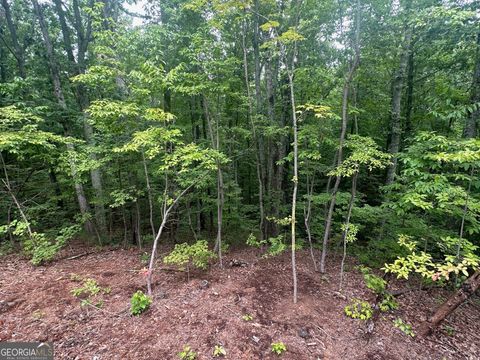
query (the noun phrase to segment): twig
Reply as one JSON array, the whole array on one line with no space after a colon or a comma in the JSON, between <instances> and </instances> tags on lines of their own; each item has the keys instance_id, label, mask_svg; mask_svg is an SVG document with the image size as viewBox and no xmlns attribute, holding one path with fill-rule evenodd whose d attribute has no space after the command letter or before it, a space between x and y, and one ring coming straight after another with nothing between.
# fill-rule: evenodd
<instances>
[{"instance_id":1,"label":"twig","mask_svg":"<svg viewBox=\"0 0 480 360\"><path fill-rule=\"evenodd\" d=\"M77 255L76 255L66 258L66 260L71 260L85 256L86 256L90 254L94 253L95 252L88 252L84 253L81 254Z\"/></svg>"}]
</instances>

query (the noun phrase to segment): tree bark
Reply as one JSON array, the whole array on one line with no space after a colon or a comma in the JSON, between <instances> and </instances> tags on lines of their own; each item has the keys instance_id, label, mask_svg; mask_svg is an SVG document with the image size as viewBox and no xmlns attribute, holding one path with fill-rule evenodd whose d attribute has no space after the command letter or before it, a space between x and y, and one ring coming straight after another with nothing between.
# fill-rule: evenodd
<instances>
[{"instance_id":1,"label":"tree bark","mask_svg":"<svg viewBox=\"0 0 480 360\"><path fill-rule=\"evenodd\" d=\"M66 111L67 107L62 88L60 78L59 71L54 54L53 47L48 31L47 25L44 18L42 10L37 0L32 0L34 10L38 20L47 54L50 73L52 79L54 95L58 103L62 110ZM87 217L90 210L88 204L83 188L83 184L79 181L77 173L75 161L70 157L70 163L71 175L73 179L78 202L81 213L86 219L85 222L85 229L90 235L94 235L94 230L93 225ZM70 151L74 152L74 144L68 143L66 148Z\"/></svg>"},{"instance_id":2,"label":"tree bark","mask_svg":"<svg viewBox=\"0 0 480 360\"><path fill-rule=\"evenodd\" d=\"M343 161L343 149L347 127L348 119L348 102L350 85L360 62L360 15L361 11L360 6L360 1L357 0L356 8L356 19L355 42L354 46L355 48L355 55L344 83L342 102L342 120L341 131L339 141L339 147L336 155L337 157L337 167L341 165ZM333 188L329 208L326 219L325 226L320 263L320 272L325 274L325 265L328 241L330 236L333 215L336 202L336 197L342 177L337 176Z\"/></svg>"},{"instance_id":3,"label":"tree bark","mask_svg":"<svg viewBox=\"0 0 480 360\"><path fill-rule=\"evenodd\" d=\"M421 324L417 333L418 337L423 337L427 336L450 314L460 305L477 291L480 286L480 269L479 269L463 283L460 289L455 292L451 297L438 308L434 314Z\"/></svg>"},{"instance_id":4,"label":"tree bark","mask_svg":"<svg viewBox=\"0 0 480 360\"><path fill-rule=\"evenodd\" d=\"M13 54L17 63L20 78L26 78L25 64L25 60L24 51L19 42L17 33L16 28L12 16L10 6L7 0L2 0L2 5L4 9L5 17L10 34L13 46Z\"/></svg>"},{"instance_id":5,"label":"tree bark","mask_svg":"<svg viewBox=\"0 0 480 360\"><path fill-rule=\"evenodd\" d=\"M387 185L391 184L394 180L397 169L398 161L397 157L400 147L402 130L401 107L402 93L406 75L406 71L411 50L412 36L412 27L409 25L405 25L404 36L401 47L399 65L395 73L392 85L392 101L390 123L390 141L388 149L389 153L393 155L391 164L388 169L387 173L386 182ZM406 10L408 13L411 5L411 0L406 4Z\"/></svg>"},{"instance_id":6,"label":"tree bark","mask_svg":"<svg viewBox=\"0 0 480 360\"><path fill-rule=\"evenodd\" d=\"M343 281L344 268L344 264L346 259L347 243L347 239L350 223L351 216L356 195L357 182L358 172L356 172L353 176L352 180L351 195L348 206L347 214L345 222L345 229L342 235L343 249L343 255L341 265L339 291L342 291Z\"/></svg>"},{"instance_id":7,"label":"tree bark","mask_svg":"<svg viewBox=\"0 0 480 360\"><path fill-rule=\"evenodd\" d=\"M219 163L217 162L217 229L217 235L215 244L214 251L218 253L219 259L219 264L221 268L223 266L221 250L223 215L224 189L223 184L223 173ZM214 134L212 120L209 109L207 100L205 96L203 96L203 103L205 115L210 136L211 140L212 148L218 151L220 143L219 140L219 124L217 118L216 125L216 131Z\"/></svg>"},{"instance_id":8,"label":"tree bark","mask_svg":"<svg viewBox=\"0 0 480 360\"><path fill-rule=\"evenodd\" d=\"M291 260L292 264L293 286L293 302L297 304L297 283L296 260L296 206L298 186L298 137L297 120L295 104L295 100L293 78L293 69L288 73L290 92L292 112L293 134L294 138L293 142L294 162L293 188L291 218Z\"/></svg>"},{"instance_id":9,"label":"tree bark","mask_svg":"<svg viewBox=\"0 0 480 360\"><path fill-rule=\"evenodd\" d=\"M313 246L310 226L311 210L313 191L314 187L315 173L312 175L312 179L310 182L307 174L306 188L307 186L307 205L304 209L304 222L310 249L310 253L314 267L314 271L318 271L317 264L314 254L313 250Z\"/></svg>"},{"instance_id":10,"label":"tree bark","mask_svg":"<svg viewBox=\"0 0 480 360\"><path fill-rule=\"evenodd\" d=\"M243 53L244 77L246 85L247 98L248 104L248 115L252 131L252 140L254 144L255 148L256 169L257 175L260 221L259 225L261 234L261 239L263 240L265 236L264 225L265 214L264 207L264 189L262 171L262 166L260 152L261 154L261 148L259 139L257 136L255 121L253 117L253 109L251 101L251 96L249 86L248 65L247 52L245 40L246 34L246 27L244 23L242 37ZM257 80L255 78L255 83ZM257 90L257 84L256 87Z\"/></svg>"},{"instance_id":11,"label":"tree bark","mask_svg":"<svg viewBox=\"0 0 480 360\"><path fill-rule=\"evenodd\" d=\"M473 81L471 93L471 103L476 104L480 103L480 32L477 36L476 49L476 59L474 72L473 77ZM480 118L480 105L476 105L477 107L466 119L463 134L464 138L474 138L477 136L478 126L478 122Z\"/></svg>"}]
</instances>

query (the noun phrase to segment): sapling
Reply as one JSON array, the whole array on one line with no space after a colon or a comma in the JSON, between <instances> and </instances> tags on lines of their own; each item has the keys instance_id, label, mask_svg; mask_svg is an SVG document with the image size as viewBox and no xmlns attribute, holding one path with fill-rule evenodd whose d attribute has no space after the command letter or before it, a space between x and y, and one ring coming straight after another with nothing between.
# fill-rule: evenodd
<instances>
[{"instance_id":1,"label":"sapling","mask_svg":"<svg viewBox=\"0 0 480 360\"><path fill-rule=\"evenodd\" d=\"M184 268L187 272L187 279L190 280L190 270L191 266L201 269L207 269L210 260L216 257L215 253L214 253L208 249L208 244L206 240L199 240L190 246L188 243L176 244L173 251L163 259L165 264L170 264L179 266L183 270Z\"/></svg>"}]
</instances>

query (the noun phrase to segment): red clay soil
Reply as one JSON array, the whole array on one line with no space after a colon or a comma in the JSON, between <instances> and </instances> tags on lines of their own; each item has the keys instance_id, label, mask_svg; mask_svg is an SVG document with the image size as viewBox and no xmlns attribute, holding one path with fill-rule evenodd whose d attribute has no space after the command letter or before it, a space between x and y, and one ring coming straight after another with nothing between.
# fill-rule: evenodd
<instances>
[{"instance_id":1,"label":"red clay soil","mask_svg":"<svg viewBox=\"0 0 480 360\"><path fill-rule=\"evenodd\" d=\"M392 359L480 359L480 299L476 296L463 305L427 340L419 340L405 335L392 324L394 319L401 318L415 329L426 316L449 295L445 290L433 289L411 292L397 298L401 307L394 312L382 313L371 336L365 336L365 322L345 317L343 310L349 299L358 298L373 301L374 296L364 285L361 274L349 263L343 296L338 294L338 262L334 260L328 264L329 275L323 276L313 271L308 253L301 250L298 255L299 300L297 305L292 304L291 273L289 254L267 259L262 258L255 249L236 250L225 257L226 265L232 259L241 259L249 264L245 267L226 267L222 270L214 266L207 272L195 272L188 283L183 272L160 270L155 273L154 302L147 312L137 317L129 314L129 299L137 289L145 290L145 279L139 271L142 267L138 250L103 250L71 260L65 258L89 250L77 248L63 252L64 258L44 267L34 267L26 260L16 255L0 259L0 341L50 341L54 343L56 359L178 359L178 353L187 344L198 354L198 359L212 359L214 345L222 345L227 353L226 359ZM112 292L96 296L104 302L100 309L89 306L80 306L80 300L71 294L72 289L79 287L80 279L93 278L103 287L110 287ZM286 345L287 351L279 357L271 352L270 343L280 341ZM407 283L396 282L391 288L406 288ZM254 318L248 322L241 318L248 313Z\"/></svg>"}]
</instances>

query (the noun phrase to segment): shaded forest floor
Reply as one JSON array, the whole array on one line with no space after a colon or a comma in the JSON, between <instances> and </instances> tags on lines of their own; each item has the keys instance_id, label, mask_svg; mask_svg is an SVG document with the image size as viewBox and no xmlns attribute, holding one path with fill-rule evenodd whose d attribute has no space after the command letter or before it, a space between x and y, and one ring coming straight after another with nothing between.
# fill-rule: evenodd
<instances>
[{"instance_id":1,"label":"shaded forest floor","mask_svg":"<svg viewBox=\"0 0 480 360\"><path fill-rule=\"evenodd\" d=\"M480 359L480 299L478 295L461 306L432 337L426 340L410 338L394 327L392 321L399 317L415 327L449 295L445 290L433 289L411 292L398 297L400 308L393 312L382 314L371 337L366 337L364 322L347 318L342 311L348 301L354 297L373 301L374 296L364 285L362 276L351 259L347 265L344 298L337 294L339 257L330 260L326 277L314 272L308 252L300 251L298 255L299 303L292 305L290 253L264 260L255 249L233 250L225 256L226 269L213 268L206 272L193 273L188 283L184 273L176 271L156 271L155 276L155 301L147 312L137 318L129 314L129 299L137 289L145 290L145 279L139 271L143 266L138 250L102 250L74 247L62 252L62 259L43 267L34 267L26 260L14 254L0 259L0 341L53 341L57 359L178 359L177 354L187 344L198 353L198 359L211 359L214 345L222 344L226 350L228 359L424 359ZM111 287L111 292L99 296L104 302L100 310L91 306L80 307L80 301L69 292L80 285L79 278L93 278L103 287ZM283 341L289 350L280 357L270 353L270 343ZM233 267L228 265L233 258L248 262L247 267ZM391 289L403 289L409 285L404 282L394 282ZM88 255L68 260L71 255L94 252ZM241 318L248 313L254 318L248 322Z\"/></svg>"}]
</instances>

